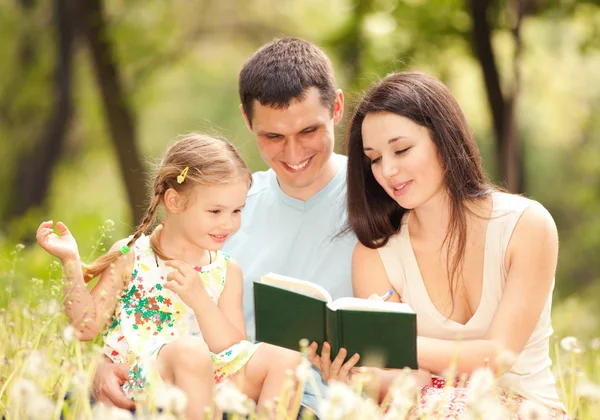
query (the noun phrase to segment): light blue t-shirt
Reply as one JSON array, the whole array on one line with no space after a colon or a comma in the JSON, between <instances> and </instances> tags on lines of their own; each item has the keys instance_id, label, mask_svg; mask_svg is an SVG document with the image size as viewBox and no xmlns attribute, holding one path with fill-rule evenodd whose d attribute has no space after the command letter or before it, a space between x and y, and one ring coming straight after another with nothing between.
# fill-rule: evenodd
<instances>
[{"instance_id":1,"label":"light blue t-shirt","mask_svg":"<svg viewBox=\"0 0 600 420\"><path fill-rule=\"evenodd\" d=\"M358 239L353 233L338 235L347 221L346 202L346 156L335 155L331 158L342 160L341 166L334 178L321 190L305 202L288 196L281 190L273 170L253 173L253 181L242 216L241 229L228 240L223 249L240 264L244 278L243 308L249 340L254 340L255 334L253 291L253 282L265 274L272 272L314 282L328 290L334 300L340 297L352 296L351 273L351 256Z\"/></svg>"}]
</instances>

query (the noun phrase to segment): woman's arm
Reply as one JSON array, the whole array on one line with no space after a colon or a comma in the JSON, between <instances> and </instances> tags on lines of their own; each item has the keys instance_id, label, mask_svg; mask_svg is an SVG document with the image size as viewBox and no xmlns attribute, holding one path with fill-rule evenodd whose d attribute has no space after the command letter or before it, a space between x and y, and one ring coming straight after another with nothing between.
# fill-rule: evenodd
<instances>
[{"instance_id":1,"label":"woman's arm","mask_svg":"<svg viewBox=\"0 0 600 420\"><path fill-rule=\"evenodd\" d=\"M505 265L508 274L505 287L501 300L491 324L484 338L479 340L454 341L437 339L419 336L417 340L418 363L420 368L442 376L450 366L455 365L458 372L470 374L475 370L487 365L499 375L510 368L512 358L520 353L531 336L549 296L551 290L557 262L558 246L558 237L556 227L550 214L540 204L534 203L523 214L515 228L506 253ZM377 251L358 244L353 257L353 279L354 293L359 297L367 297L372 293L380 293L391 285Z\"/></svg>"},{"instance_id":2,"label":"woman's arm","mask_svg":"<svg viewBox=\"0 0 600 420\"><path fill-rule=\"evenodd\" d=\"M538 203L532 203L523 213L515 228L508 246L504 263L508 274L504 291L495 315L484 339L459 342L450 342L421 337L418 342L419 364L436 373L441 373L455 360L459 372L469 373L488 364L498 375L511 368L510 357L503 357L509 354L516 356L521 352L530 338L540 317L551 291L558 258L558 235L554 221L546 209Z\"/></svg>"},{"instance_id":3,"label":"woman's arm","mask_svg":"<svg viewBox=\"0 0 600 420\"><path fill-rule=\"evenodd\" d=\"M235 262L231 261L228 266L224 290L220 296L218 305L214 302L204 287L196 271L187 263L177 260L165 261L165 265L170 266L177 269L167 276L165 287L177 293L182 299L194 312L203 337L212 353L219 353L234 344L246 338L242 304L242 273L240 268Z\"/></svg>"},{"instance_id":4,"label":"woman's arm","mask_svg":"<svg viewBox=\"0 0 600 420\"><path fill-rule=\"evenodd\" d=\"M359 242L355 247L352 258L352 275L353 293L355 297L367 299L373 294L381 295L391 289L397 291L387 300L391 302L401 302L401 297L398 291L395 290L388 278L385 268L377 250L368 248Z\"/></svg>"}]
</instances>

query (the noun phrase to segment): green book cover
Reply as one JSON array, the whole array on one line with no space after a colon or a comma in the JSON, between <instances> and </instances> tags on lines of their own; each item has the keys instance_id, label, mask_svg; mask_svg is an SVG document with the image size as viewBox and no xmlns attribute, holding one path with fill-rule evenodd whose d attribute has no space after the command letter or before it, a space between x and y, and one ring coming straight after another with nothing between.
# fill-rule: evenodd
<instances>
[{"instance_id":1,"label":"green book cover","mask_svg":"<svg viewBox=\"0 0 600 420\"><path fill-rule=\"evenodd\" d=\"M254 293L256 340L295 350L299 350L299 341L304 338L319 343L319 354L324 342L328 341L332 348L332 357L336 356L340 348L346 348L348 352L347 359L357 352L362 357L356 366L372 366L390 368L417 368L416 336L417 338L416 315L407 304L352 298L341 298L334 301L325 289L313 283L271 273L254 282Z\"/></svg>"}]
</instances>

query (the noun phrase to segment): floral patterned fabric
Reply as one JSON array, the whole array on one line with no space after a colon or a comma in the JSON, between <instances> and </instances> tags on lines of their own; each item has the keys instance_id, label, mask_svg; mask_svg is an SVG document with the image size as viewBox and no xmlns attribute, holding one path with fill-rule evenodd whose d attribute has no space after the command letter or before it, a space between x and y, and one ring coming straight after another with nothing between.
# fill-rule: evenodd
<instances>
[{"instance_id":1,"label":"floral patterned fabric","mask_svg":"<svg viewBox=\"0 0 600 420\"><path fill-rule=\"evenodd\" d=\"M125 363L131 365L129 382L125 384L124 389L131 398L142 396L149 385L156 385L162 383L155 365L157 353L164 345L180 337L191 336L203 337L194 313L181 299L177 294L163 287L167 274L174 269L164 265L162 260L157 258L150 245L148 236L144 235L138 239L132 248L135 263L130 281L117 304L115 313L104 334L104 352L114 363ZM246 363L252 356L258 346L247 341L242 341L218 354L211 354L213 363L215 384L218 388L233 377ZM208 293L216 304L224 288L227 269L230 259L228 255L219 251L211 264L201 267L195 267Z\"/></svg>"},{"instance_id":2,"label":"floral patterned fabric","mask_svg":"<svg viewBox=\"0 0 600 420\"><path fill-rule=\"evenodd\" d=\"M506 390L498 388L492 403L499 404L506 410L506 415L502 415L497 408L490 407L482 397L477 401L470 401L468 390L468 382L461 387L458 381L448 386L443 378L432 377L432 384L420 388L419 410L413 410L413 418L419 418L421 413L433 410L435 417L443 420L476 418L481 419L496 419L523 420L527 418L534 418L527 407L528 401L519 395L512 395ZM545 411L539 418L557 420L569 420L568 414L560 410L548 409L537 405L536 409ZM482 411L478 411L480 404Z\"/></svg>"}]
</instances>

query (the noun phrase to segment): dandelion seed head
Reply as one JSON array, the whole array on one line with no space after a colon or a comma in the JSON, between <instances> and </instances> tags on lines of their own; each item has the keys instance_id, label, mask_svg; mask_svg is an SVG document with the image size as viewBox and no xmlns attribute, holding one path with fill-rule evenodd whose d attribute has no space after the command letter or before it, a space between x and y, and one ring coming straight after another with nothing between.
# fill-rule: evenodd
<instances>
[{"instance_id":1,"label":"dandelion seed head","mask_svg":"<svg viewBox=\"0 0 600 420\"><path fill-rule=\"evenodd\" d=\"M580 398L585 399L591 401L600 401L600 385L594 383L584 378L578 380L575 391L575 394Z\"/></svg>"},{"instance_id":2,"label":"dandelion seed head","mask_svg":"<svg viewBox=\"0 0 600 420\"><path fill-rule=\"evenodd\" d=\"M312 373L311 370L311 365L309 361L303 358L301 362L297 367L295 373L295 374L297 378L300 382L305 383L310 377Z\"/></svg>"},{"instance_id":3,"label":"dandelion seed head","mask_svg":"<svg viewBox=\"0 0 600 420\"><path fill-rule=\"evenodd\" d=\"M549 414L548 409L540 404L530 400L525 400L520 404L518 415L524 420L538 420L547 419Z\"/></svg>"},{"instance_id":4,"label":"dandelion seed head","mask_svg":"<svg viewBox=\"0 0 600 420\"><path fill-rule=\"evenodd\" d=\"M496 357L495 362L496 367L502 372L508 371L516 363L517 357L515 353L507 349L503 349Z\"/></svg>"},{"instance_id":5,"label":"dandelion seed head","mask_svg":"<svg viewBox=\"0 0 600 420\"><path fill-rule=\"evenodd\" d=\"M344 418L348 414L354 412L360 401L360 397L353 392L352 389L342 382L334 381L329 384L327 391L326 399L322 400L319 406L319 413L323 415L324 418L335 420Z\"/></svg>"},{"instance_id":6,"label":"dandelion seed head","mask_svg":"<svg viewBox=\"0 0 600 420\"><path fill-rule=\"evenodd\" d=\"M218 390L214 400L216 406L224 412L231 413L235 413L243 415L249 415L249 410L248 397L241 392L234 384L228 382Z\"/></svg>"},{"instance_id":7,"label":"dandelion seed head","mask_svg":"<svg viewBox=\"0 0 600 420\"><path fill-rule=\"evenodd\" d=\"M495 390L495 376L491 370L488 367L484 368L476 369L471 376L470 379L467 391L467 394L469 401L474 401L478 400L485 395L489 394Z\"/></svg>"},{"instance_id":8,"label":"dandelion seed head","mask_svg":"<svg viewBox=\"0 0 600 420\"><path fill-rule=\"evenodd\" d=\"M166 383L156 389L154 396L157 406L166 412L176 414L183 414L187 405L188 400L186 395L180 388Z\"/></svg>"},{"instance_id":9,"label":"dandelion seed head","mask_svg":"<svg viewBox=\"0 0 600 420\"><path fill-rule=\"evenodd\" d=\"M28 379L20 378L13 383L9 390L8 395L9 400L15 401L20 400L28 400L38 392L36 386L34 382Z\"/></svg>"},{"instance_id":10,"label":"dandelion seed head","mask_svg":"<svg viewBox=\"0 0 600 420\"><path fill-rule=\"evenodd\" d=\"M575 337L570 336L563 338L560 342L561 347L562 347L565 351L577 354L581 354L585 351L583 346L581 342Z\"/></svg>"},{"instance_id":11,"label":"dandelion seed head","mask_svg":"<svg viewBox=\"0 0 600 420\"><path fill-rule=\"evenodd\" d=\"M65 343L68 344L72 342L74 338L76 338L78 334L74 327L72 325L68 325L63 332L62 337Z\"/></svg>"},{"instance_id":12,"label":"dandelion seed head","mask_svg":"<svg viewBox=\"0 0 600 420\"><path fill-rule=\"evenodd\" d=\"M37 350L31 352L25 363L24 369L26 374L32 377L45 376L49 371L49 365L47 359L41 351Z\"/></svg>"},{"instance_id":13,"label":"dandelion seed head","mask_svg":"<svg viewBox=\"0 0 600 420\"><path fill-rule=\"evenodd\" d=\"M134 416L128 410L124 410L113 406L108 406L102 403L99 403L94 405L92 412L92 416L93 420L104 420L108 419L115 420L133 420Z\"/></svg>"}]
</instances>

